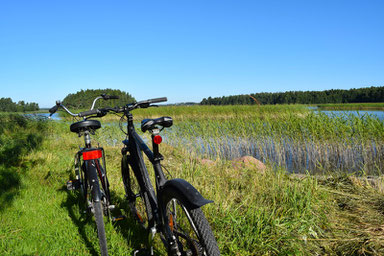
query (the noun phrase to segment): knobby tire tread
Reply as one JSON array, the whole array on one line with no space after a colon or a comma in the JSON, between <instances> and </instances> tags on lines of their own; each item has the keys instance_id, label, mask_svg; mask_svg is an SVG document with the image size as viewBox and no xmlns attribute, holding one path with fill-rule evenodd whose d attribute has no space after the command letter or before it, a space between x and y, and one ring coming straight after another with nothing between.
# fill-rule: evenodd
<instances>
[{"instance_id":1,"label":"knobby tire tread","mask_svg":"<svg viewBox=\"0 0 384 256\"><path fill-rule=\"evenodd\" d=\"M106 237L105 230L103 215L102 204L100 201L96 202L95 201L93 202L94 214L96 223L98 234L100 249L101 255L103 256L107 256L108 254Z\"/></svg>"},{"instance_id":2,"label":"knobby tire tread","mask_svg":"<svg viewBox=\"0 0 384 256\"><path fill-rule=\"evenodd\" d=\"M201 209L202 208L196 208L198 209L188 210L195 226L199 233L201 238L201 242L205 248L208 256L219 256L220 252L215 238L208 222L204 214Z\"/></svg>"},{"instance_id":3,"label":"knobby tire tread","mask_svg":"<svg viewBox=\"0 0 384 256\"><path fill-rule=\"evenodd\" d=\"M220 256L220 252L215 238L213 234L212 230L201 208L189 209L178 199L179 197L177 194L173 193L174 195L169 196L169 198L165 199L164 205L166 206L173 199L177 199L180 204L184 205L188 212L197 230L200 241L199 241L204 248L208 256Z\"/></svg>"}]
</instances>

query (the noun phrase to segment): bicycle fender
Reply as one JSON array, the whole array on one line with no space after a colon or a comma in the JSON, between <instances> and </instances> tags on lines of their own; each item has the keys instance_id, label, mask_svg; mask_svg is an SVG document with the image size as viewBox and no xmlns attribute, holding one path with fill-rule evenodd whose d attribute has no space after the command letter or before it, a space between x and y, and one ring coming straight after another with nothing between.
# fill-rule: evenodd
<instances>
[{"instance_id":1,"label":"bicycle fender","mask_svg":"<svg viewBox=\"0 0 384 256\"><path fill-rule=\"evenodd\" d=\"M205 204L212 203L213 201L205 199L195 187L194 187L188 182L182 179L174 179L166 181L164 185L159 192L162 202L166 202L168 200L172 198L176 198L182 203L189 209L195 209L204 206Z\"/></svg>"}]
</instances>

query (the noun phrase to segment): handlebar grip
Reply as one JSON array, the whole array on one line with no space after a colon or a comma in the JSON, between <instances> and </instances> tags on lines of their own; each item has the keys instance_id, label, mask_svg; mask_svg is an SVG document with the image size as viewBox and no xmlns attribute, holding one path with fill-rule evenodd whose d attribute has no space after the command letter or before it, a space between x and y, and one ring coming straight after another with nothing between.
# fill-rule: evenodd
<instances>
[{"instance_id":1,"label":"handlebar grip","mask_svg":"<svg viewBox=\"0 0 384 256\"><path fill-rule=\"evenodd\" d=\"M160 97L162 98L158 98L150 99L148 101L149 103L153 103L166 102L167 101L167 97Z\"/></svg>"},{"instance_id":2,"label":"handlebar grip","mask_svg":"<svg viewBox=\"0 0 384 256\"><path fill-rule=\"evenodd\" d=\"M59 106L60 105L56 105L50 109L49 108L49 112L51 113L51 116L53 114L58 110Z\"/></svg>"},{"instance_id":3,"label":"handlebar grip","mask_svg":"<svg viewBox=\"0 0 384 256\"><path fill-rule=\"evenodd\" d=\"M97 109L93 109L95 110L91 110L78 113L79 117L82 117L91 115L98 114L99 112L99 110Z\"/></svg>"},{"instance_id":4,"label":"handlebar grip","mask_svg":"<svg viewBox=\"0 0 384 256\"><path fill-rule=\"evenodd\" d=\"M101 96L104 100L115 99L119 99L119 96L115 95L111 95L103 94Z\"/></svg>"}]
</instances>

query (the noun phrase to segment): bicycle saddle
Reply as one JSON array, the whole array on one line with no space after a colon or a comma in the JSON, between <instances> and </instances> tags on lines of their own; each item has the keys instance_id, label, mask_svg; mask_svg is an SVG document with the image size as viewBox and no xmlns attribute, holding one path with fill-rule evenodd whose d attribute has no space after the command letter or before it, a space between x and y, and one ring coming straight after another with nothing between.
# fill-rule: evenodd
<instances>
[{"instance_id":1,"label":"bicycle saddle","mask_svg":"<svg viewBox=\"0 0 384 256\"><path fill-rule=\"evenodd\" d=\"M146 119L142 120L141 125L141 129L144 133L145 132L154 128L155 128L156 125L159 125L163 127L171 127L173 123L173 119L171 117L167 117L165 116L155 119Z\"/></svg>"},{"instance_id":2,"label":"bicycle saddle","mask_svg":"<svg viewBox=\"0 0 384 256\"><path fill-rule=\"evenodd\" d=\"M101 123L99 121L95 120L84 120L82 121L81 121L71 124L70 128L71 132L75 132L78 133L82 131L91 129L94 130L98 129L101 127Z\"/></svg>"}]
</instances>

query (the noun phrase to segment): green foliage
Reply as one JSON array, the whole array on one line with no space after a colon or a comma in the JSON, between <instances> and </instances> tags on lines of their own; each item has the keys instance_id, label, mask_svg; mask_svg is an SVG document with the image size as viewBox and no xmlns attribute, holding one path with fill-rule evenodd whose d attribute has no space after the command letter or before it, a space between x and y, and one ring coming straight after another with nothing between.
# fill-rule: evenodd
<instances>
[{"instance_id":1,"label":"green foliage","mask_svg":"<svg viewBox=\"0 0 384 256\"><path fill-rule=\"evenodd\" d=\"M104 93L111 96L119 96L119 99L115 100L110 100L106 101L102 100L98 100L96 104L95 108L99 108L109 106L122 106L135 101L135 100L129 93L116 89L95 89L97 90L90 89L82 90L74 94L70 94L65 97L63 101L63 104L70 109L89 109L92 104L94 99Z\"/></svg>"},{"instance_id":2,"label":"green foliage","mask_svg":"<svg viewBox=\"0 0 384 256\"><path fill-rule=\"evenodd\" d=\"M0 211L3 211L7 207L12 204L14 197L18 194L18 190L21 185L21 175L24 170L25 164L24 157L30 153L30 151L37 149L40 145L44 137L44 133L47 124L43 121L39 120L32 121L21 115L14 114L0 115L0 174Z\"/></svg>"},{"instance_id":3,"label":"green foliage","mask_svg":"<svg viewBox=\"0 0 384 256\"><path fill-rule=\"evenodd\" d=\"M23 101L19 101L18 103L14 103L11 98L0 98L0 112L22 112L39 110L39 107L37 103L26 103Z\"/></svg>"},{"instance_id":4,"label":"green foliage","mask_svg":"<svg viewBox=\"0 0 384 256\"><path fill-rule=\"evenodd\" d=\"M313 91L292 91L273 93L258 93L246 95L240 95L217 97L213 98L209 97L208 99L204 98L200 104L205 105L233 105L254 104L258 104L252 97L262 104L311 104L334 103L348 103L371 102L384 102L384 86L380 87L373 87L345 90L335 89L337 90Z\"/></svg>"}]
</instances>

